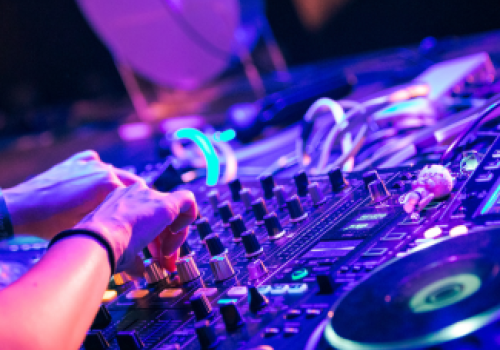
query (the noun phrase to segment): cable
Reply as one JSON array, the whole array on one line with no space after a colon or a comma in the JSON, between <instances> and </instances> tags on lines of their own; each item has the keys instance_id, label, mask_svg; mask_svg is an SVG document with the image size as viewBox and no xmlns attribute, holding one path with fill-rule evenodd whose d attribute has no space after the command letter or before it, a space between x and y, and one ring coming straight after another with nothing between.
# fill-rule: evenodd
<instances>
[{"instance_id":1,"label":"cable","mask_svg":"<svg viewBox=\"0 0 500 350\"><path fill-rule=\"evenodd\" d=\"M219 149L224 157L225 161L225 168L223 176L223 183L227 183L233 180L237 177L238 162L235 153L232 148L228 143L224 142L213 142L214 146Z\"/></svg>"}]
</instances>

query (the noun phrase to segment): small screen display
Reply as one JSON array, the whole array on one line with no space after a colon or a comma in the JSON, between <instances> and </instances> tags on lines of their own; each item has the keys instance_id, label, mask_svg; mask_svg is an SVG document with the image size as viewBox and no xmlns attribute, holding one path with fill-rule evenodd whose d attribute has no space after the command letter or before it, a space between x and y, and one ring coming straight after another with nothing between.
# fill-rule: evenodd
<instances>
[{"instance_id":1,"label":"small screen display","mask_svg":"<svg viewBox=\"0 0 500 350\"><path fill-rule=\"evenodd\" d=\"M354 223L350 224L342 229L343 230L364 230L372 228L374 225L375 227L376 222L367 222L363 223Z\"/></svg>"},{"instance_id":2,"label":"small screen display","mask_svg":"<svg viewBox=\"0 0 500 350\"><path fill-rule=\"evenodd\" d=\"M369 221L380 220L387 216L387 213L374 213L372 214L363 214L359 216L356 220L357 221Z\"/></svg>"}]
</instances>

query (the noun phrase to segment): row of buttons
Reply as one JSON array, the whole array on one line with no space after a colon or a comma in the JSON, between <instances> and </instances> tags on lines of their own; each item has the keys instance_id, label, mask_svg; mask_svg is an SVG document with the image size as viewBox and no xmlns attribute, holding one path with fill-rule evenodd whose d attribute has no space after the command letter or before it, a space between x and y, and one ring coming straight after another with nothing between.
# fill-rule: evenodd
<instances>
[{"instance_id":1,"label":"row of buttons","mask_svg":"<svg viewBox=\"0 0 500 350\"><path fill-rule=\"evenodd\" d=\"M292 283L288 284L283 284L263 285L256 288L260 293L264 295L269 294L273 295L296 294L300 294L306 292L308 288L307 284L303 283ZM242 297L248 295L248 288L244 286L235 286L228 290L227 295L230 297Z\"/></svg>"}]
</instances>

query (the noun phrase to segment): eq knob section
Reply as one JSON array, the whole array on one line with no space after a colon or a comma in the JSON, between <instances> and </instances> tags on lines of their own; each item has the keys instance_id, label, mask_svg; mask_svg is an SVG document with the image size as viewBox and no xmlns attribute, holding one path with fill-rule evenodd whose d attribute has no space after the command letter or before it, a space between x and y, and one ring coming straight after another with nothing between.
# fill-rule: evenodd
<instances>
[{"instance_id":1,"label":"eq knob section","mask_svg":"<svg viewBox=\"0 0 500 350\"><path fill-rule=\"evenodd\" d=\"M196 263L192 257L188 256L180 259L176 263L177 270L181 283L185 284L200 277L200 273L197 267Z\"/></svg>"},{"instance_id":2,"label":"eq knob section","mask_svg":"<svg viewBox=\"0 0 500 350\"><path fill-rule=\"evenodd\" d=\"M252 202L252 210L256 219L256 224L261 226L264 222L264 216L268 214L268 210L264 201L262 198L259 198Z\"/></svg>"},{"instance_id":3,"label":"eq knob section","mask_svg":"<svg viewBox=\"0 0 500 350\"><path fill-rule=\"evenodd\" d=\"M211 256L219 255L224 253L228 251L227 250L223 245L217 233L212 233L205 237L205 244Z\"/></svg>"},{"instance_id":4,"label":"eq knob section","mask_svg":"<svg viewBox=\"0 0 500 350\"><path fill-rule=\"evenodd\" d=\"M235 201L240 201L240 192L243 188L243 187L239 179L237 179L230 181L228 184L231 194L232 200Z\"/></svg>"},{"instance_id":5,"label":"eq knob section","mask_svg":"<svg viewBox=\"0 0 500 350\"><path fill-rule=\"evenodd\" d=\"M229 220L230 226L233 236L233 241L238 242L242 241L241 240L241 235L247 230L244 222L241 215L236 215Z\"/></svg>"},{"instance_id":6,"label":"eq knob section","mask_svg":"<svg viewBox=\"0 0 500 350\"><path fill-rule=\"evenodd\" d=\"M285 231L282 226L276 214L276 213L273 212L268 214L264 217L264 223L270 240L275 240L281 238L285 233Z\"/></svg>"},{"instance_id":7,"label":"eq knob section","mask_svg":"<svg viewBox=\"0 0 500 350\"><path fill-rule=\"evenodd\" d=\"M244 255L248 258L256 256L262 253L263 249L260 244L253 230L249 230L242 234L242 239L246 254Z\"/></svg>"},{"instance_id":8,"label":"eq knob section","mask_svg":"<svg viewBox=\"0 0 500 350\"><path fill-rule=\"evenodd\" d=\"M307 174L305 171L300 171L300 172L294 175L294 179L297 190L297 194L301 197L303 197L307 196L308 192L308 188L309 182Z\"/></svg>"},{"instance_id":9,"label":"eq knob section","mask_svg":"<svg viewBox=\"0 0 500 350\"><path fill-rule=\"evenodd\" d=\"M195 221L195 224L201 240L204 240L206 236L207 236L212 233L212 229L209 222L208 223L208 219L203 217Z\"/></svg>"},{"instance_id":10,"label":"eq knob section","mask_svg":"<svg viewBox=\"0 0 500 350\"><path fill-rule=\"evenodd\" d=\"M224 225L225 226L229 226L229 222L230 218L234 216L233 210L230 202L228 201L224 201L223 203L219 204L218 208L219 214L221 218Z\"/></svg>"},{"instance_id":11,"label":"eq knob section","mask_svg":"<svg viewBox=\"0 0 500 350\"><path fill-rule=\"evenodd\" d=\"M212 272L216 281L219 282L226 280L234 276L235 273L232 265L229 259L226 255L219 255L211 258L209 262Z\"/></svg>"},{"instance_id":12,"label":"eq knob section","mask_svg":"<svg viewBox=\"0 0 500 350\"><path fill-rule=\"evenodd\" d=\"M290 221L293 222L299 222L303 220L307 217L308 213L305 213L299 198L297 195L294 195L286 201L286 205L289 213L290 215Z\"/></svg>"},{"instance_id":13,"label":"eq knob section","mask_svg":"<svg viewBox=\"0 0 500 350\"><path fill-rule=\"evenodd\" d=\"M272 175L264 175L259 178L259 179L261 186L263 190L264 196L265 199L269 199L273 198L274 194L274 189L276 185L275 181Z\"/></svg>"},{"instance_id":14,"label":"eq knob section","mask_svg":"<svg viewBox=\"0 0 500 350\"><path fill-rule=\"evenodd\" d=\"M334 193L338 193L347 188L349 184L347 180L345 178L340 168L339 169L338 167L333 169L328 172L328 176L332 190Z\"/></svg>"}]
</instances>

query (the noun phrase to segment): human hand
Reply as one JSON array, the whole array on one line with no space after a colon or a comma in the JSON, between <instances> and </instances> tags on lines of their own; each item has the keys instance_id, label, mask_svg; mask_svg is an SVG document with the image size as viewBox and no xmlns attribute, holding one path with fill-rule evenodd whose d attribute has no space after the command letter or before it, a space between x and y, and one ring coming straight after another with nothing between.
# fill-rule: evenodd
<instances>
[{"instance_id":1,"label":"human hand","mask_svg":"<svg viewBox=\"0 0 500 350\"><path fill-rule=\"evenodd\" d=\"M73 226L94 209L116 188L123 187L136 183L144 184L143 180L135 175L102 162L95 151L85 151L75 155L45 172L12 188L4 189L3 193L12 221L15 234L30 234L49 240L58 233Z\"/></svg>"},{"instance_id":2,"label":"human hand","mask_svg":"<svg viewBox=\"0 0 500 350\"><path fill-rule=\"evenodd\" d=\"M116 272L135 270L142 264L137 254L148 245L153 256L158 259L162 266L172 271L177 257L177 251L187 236L189 225L196 219L197 207L194 196L190 191L179 191L171 193L163 193L150 189L144 183L140 182L126 188L118 188L105 199L100 206L74 227L78 229L85 229L99 233L110 243L115 256Z\"/></svg>"}]
</instances>

